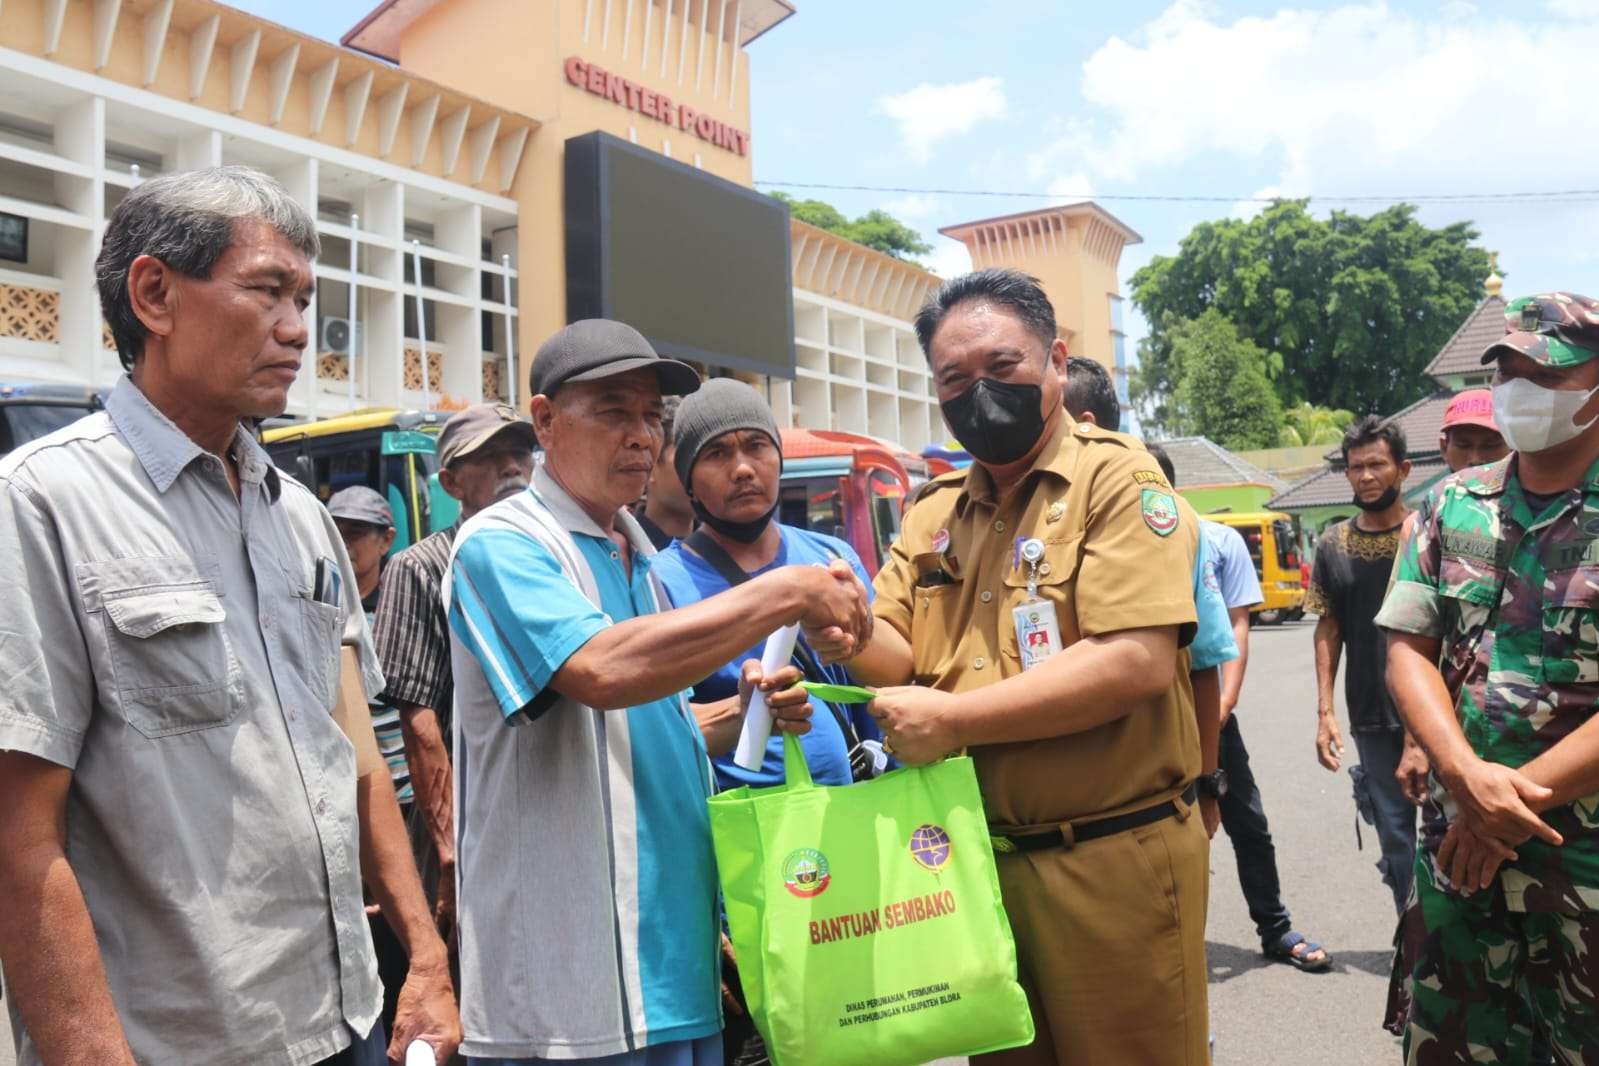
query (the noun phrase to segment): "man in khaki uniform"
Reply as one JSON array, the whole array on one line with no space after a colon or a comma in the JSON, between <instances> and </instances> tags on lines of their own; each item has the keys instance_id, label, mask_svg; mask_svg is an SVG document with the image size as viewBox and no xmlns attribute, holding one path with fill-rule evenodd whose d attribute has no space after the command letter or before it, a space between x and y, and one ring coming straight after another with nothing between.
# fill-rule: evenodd
<instances>
[{"instance_id":1,"label":"man in khaki uniform","mask_svg":"<svg viewBox=\"0 0 1599 1066\"><path fill-rule=\"evenodd\" d=\"M917 316L918 334L931 365L946 421L975 460L970 469L938 478L910 512L875 585L877 627L848 664L858 678L883 687L871 706L896 756L910 764L924 764L966 747L973 756L996 843L999 875L1039 1033L1034 1045L988 1057L1007 1064L1202 1064L1208 1061L1204 946L1209 840L1194 806L1201 763L1185 650L1196 620L1191 580L1200 532L1149 454L1134 439L1065 420L1057 375L1067 352L1056 336L1053 309L1034 280L1011 270L986 270L947 281ZM848 657L854 650L841 635L822 633L823 654Z\"/></svg>"}]
</instances>

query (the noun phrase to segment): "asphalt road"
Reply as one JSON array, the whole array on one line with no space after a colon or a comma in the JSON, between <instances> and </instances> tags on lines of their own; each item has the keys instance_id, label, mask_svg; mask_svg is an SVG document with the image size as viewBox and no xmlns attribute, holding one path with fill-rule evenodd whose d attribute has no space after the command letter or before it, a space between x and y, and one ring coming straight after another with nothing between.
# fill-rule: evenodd
<instances>
[{"instance_id":1,"label":"asphalt road","mask_svg":"<svg viewBox=\"0 0 1599 1066\"><path fill-rule=\"evenodd\" d=\"M1324 944L1335 957L1334 971L1316 976L1263 960L1239 890L1233 853L1224 833L1218 832L1212 851L1212 883L1208 941L1212 1027L1216 1038L1214 1066L1262 1066L1289 1062L1304 1066L1371 1066L1399 1061L1398 1041L1380 1028L1394 922L1390 895L1377 874L1374 833L1365 832L1367 850L1356 851L1348 773L1330 774L1317 765L1313 753L1315 686L1311 641L1312 623L1253 629L1250 663L1240 705L1240 722L1271 823L1285 898L1298 929ZM0 1066L15 1066L4 1011L0 1011Z\"/></svg>"},{"instance_id":2,"label":"asphalt road","mask_svg":"<svg viewBox=\"0 0 1599 1066\"><path fill-rule=\"evenodd\" d=\"M1320 975L1300 973L1285 965L1265 962L1239 888L1234 854L1224 832L1218 831L1212 849L1212 880L1207 942L1215 1066L1255 1066L1290 1062L1307 1066L1367 1066L1400 1062L1399 1041L1381 1029L1395 921L1391 895L1374 867L1378 856L1374 831L1364 826L1365 851L1357 850L1349 773L1327 773L1314 758L1315 684L1311 620L1302 623L1252 629L1250 662L1237 714L1272 831L1285 900L1297 929L1324 945L1334 957L1334 970ZM1339 679L1339 712L1347 756L1353 756Z\"/></svg>"}]
</instances>

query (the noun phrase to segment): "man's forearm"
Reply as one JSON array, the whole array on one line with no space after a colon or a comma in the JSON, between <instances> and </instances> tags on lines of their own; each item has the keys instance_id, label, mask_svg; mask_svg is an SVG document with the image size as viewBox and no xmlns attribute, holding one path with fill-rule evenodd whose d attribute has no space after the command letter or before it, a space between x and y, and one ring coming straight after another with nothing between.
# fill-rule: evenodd
<instances>
[{"instance_id":1,"label":"man's forearm","mask_svg":"<svg viewBox=\"0 0 1599 1066\"><path fill-rule=\"evenodd\" d=\"M1528 803L1534 811L1540 812L1568 804L1599 791L1599 715L1591 718L1536 758L1521 767L1521 772L1530 779L1551 790L1553 794L1546 800Z\"/></svg>"},{"instance_id":2,"label":"man's forearm","mask_svg":"<svg viewBox=\"0 0 1599 1066\"><path fill-rule=\"evenodd\" d=\"M731 752L735 747L741 732L744 719L739 698L734 696L709 703L691 703L691 708L704 738L708 754L714 758Z\"/></svg>"},{"instance_id":3,"label":"man's forearm","mask_svg":"<svg viewBox=\"0 0 1599 1066\"><path fill-rule=\"evenodd\" d=\"M417 808L421 813L441 863L449 864L454 862L453 806L453 772L448 751L435 710L429 707L401 702L398 706L407 762Z\"/></svg>"},{"instance_id":4,"label":"man's forearm","mask_svg":"<svg viewBox=\"0 0 1599 1066\"><path fill-rule=\"evenodd\" d=\"M1198 729L1203 772L1208 773L1219 767L1219 736L1221 725L1222 691L1216 668L1191 672L1196 723Z\"/></svg>"},{"instance_id":5,"label":"man's forearm","mask_svg":"<svg viewBox=\"0 0 1599 1066\"><path fill-rule=\"evenodd\" d=\"M112 999L92 923L77 879L60 847L35 846L6 854L0 868L0 891L6 902L0 909L0 959L4 960L5 985L43 1062L56 1066L93 1066L135 1063Z\"/></svg>"},{"instance_id":6,"label":"man's forearm","mask_svg":"<svg viewBox=\"0 0 1599 1066\"><path fill-rule=\"evenodd\" d=\"M621 622L599 631L557 671L550 685L563 695L600 710L616 710L659 699L690 688L782 626L797 622L809 607L803 585L783 572L800 568L786 567L758 577L708 599L670 611Z\"/></svg>"},{"instance_id":7,"label":"man's forearm","mask_svg":"<svg viewBox=\"0 0 1599 1066\"><path fill-rule=\"evenodd\" d=\"M874 627L871 639L861 653L844 663L850 675L862 684L870 686L904 685L910 682L913 674L913 657L910 643L892 626L880 621Z\"/></svg>"},{"instance_id":8,"label":"man's forearm","mask_svg":"<svg viewBox=\"0 0 1599 1066\"><path fill-rule=\"evenodd\" d=\"M1220 695L1220 705L1224 717L1232 712L1240 697L1249 655L1249 609L1245 607L1229 608L1229 616L1235 641L1239 654L1238 658L1221 664Z\"/></svg>"},{"instance_id":9,"label":"man's forearm","mask_svg":"<svg viewBox=\"0 0 1599 1066\"><path fill-rule=\"evenodd\" d=\"M1454 712L1452 700L1437 667L1439 642L1435 639L1396 633L1389 633L1386 681L1405 727L1427 754L1440 776L1447 778L1476 756L1464 735Z\"/></svg>"},{"instance_id":10,"label":"man's forearm","mask_svg":"<svg viewBox=\"0 0 1599 1066\"><path fill-rule=\"evenodd\" d=\"M1318 696L1318 712L1323 715L1334 714L1335 702L1334 686L1341 654L1341 633L1336 621L1324 616L1317 624L1314 636L1314 646Z\"/></svg>"},{"instance_id":11,"label":"man's forearm","mask_svg":"<svg viewBox=\"0 0 1599 1066\"><path fill-rule=\"evenodd\" d=\"M357 781L357 792L362 876L387 921L405 949L413 970L446 964L445 947L432 920L387 768L366 774Z\"/></svg>"},{"instance_id":12,"label":"man's forearm","mask_svg":"<svg viewBox=\"0 0 1599 1066\"><path fill-rule=\"evenodd\" d=\"M954 725L961 746L1017 742L1074 734L1123 718L1137 706L1164 691L1171 684L1177 661L1176 626L1124 631L1081 640L1059 652L1034 669L958 695Z\"/></svg>"}]
</instances>

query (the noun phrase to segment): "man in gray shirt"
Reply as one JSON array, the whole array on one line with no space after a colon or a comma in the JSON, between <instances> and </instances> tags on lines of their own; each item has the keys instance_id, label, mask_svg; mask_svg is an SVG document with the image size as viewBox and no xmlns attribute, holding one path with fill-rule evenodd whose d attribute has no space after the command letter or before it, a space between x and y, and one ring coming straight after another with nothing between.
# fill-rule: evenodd
<instances>
[{"instance_id":1,"label":"man in gray shirt","mask_svg":"<svg viewBox=\"0 0 1599 1066\"><path fill-rule=\"evenodd\" d=\"M236 167L154 178L133 190L111 216L97 266L101 303L127 370L105 408L0 460L0 741L0 946L20 1064L204 1063L214 1066L382 1062L380 995L362 903L362 877L411 956L392 1048L423 1038L445 1059L461 1037L442 944L429 919L386 768L357 776L354 748L333 718L344 670L372 696L381 688L351 567L332 521L311 493L275 470L246 427L283 411L308 340L305 320L318 244L313 221L271 177Z\"/></svg>"}]
</instances>

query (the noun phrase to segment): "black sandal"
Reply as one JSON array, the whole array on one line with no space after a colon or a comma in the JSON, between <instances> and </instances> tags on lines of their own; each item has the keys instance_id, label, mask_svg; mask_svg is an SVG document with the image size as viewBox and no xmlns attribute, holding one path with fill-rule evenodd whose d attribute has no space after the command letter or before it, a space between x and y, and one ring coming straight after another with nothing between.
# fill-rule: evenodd
<instances>
[{"instance_id":1,"label":"black sandal","mask_svg":"<svg viewBox=\"0 0 1599 1066\"><path fill-rule=\"evenodd\" d=\"M1331 968L1333 960L1321 945L1309 941L1301 934L1295 931L1289 931L1281 936L1274 944L1263 947L1263 954L1269 959L1286 963L1304 972L1313 973L1325 972ZM1323 952L1322 959L1312 961L1307 957L1317 952ZM1294 949L1302 944L1305 945L1303 952L1295 953Z\"/></svg>"}]
</instances>

